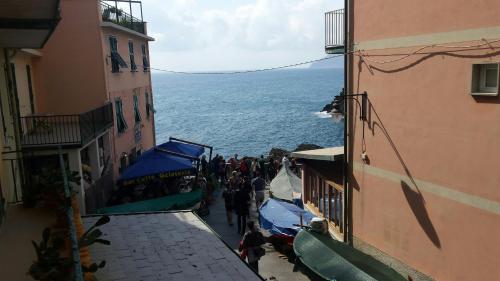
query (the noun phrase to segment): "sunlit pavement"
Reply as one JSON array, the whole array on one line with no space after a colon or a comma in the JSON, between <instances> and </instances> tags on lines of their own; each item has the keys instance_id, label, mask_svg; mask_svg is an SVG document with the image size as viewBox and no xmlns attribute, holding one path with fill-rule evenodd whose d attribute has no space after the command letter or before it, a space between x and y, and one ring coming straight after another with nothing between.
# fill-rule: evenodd
<instances>
[{"instance_id":1,"label":"sunlit pavement","mask_svg":"<svg viewBox=\"0 0 500 281\"><path fill-rule=\"evenodd\" d=\"M301 267L294 271L294 264L288 260L288 258L275 250L272 245L267 244L263 247L266 249L266 255L259 261L259 274L267 280L295 281L310 280L317 280L314 276L310 277L311 273ZM234 226L229 226L227 222L223 198L222 200L221 191L216 191L214 195L213 201L210 206L210 214L203 218L216 232L233 250L237 251L241 237L237 232L236 217L237 216L233 215ZM258 226L258 216L254 201L251 201L250 219L255 221Z\"/></svg>"}]
</instances>

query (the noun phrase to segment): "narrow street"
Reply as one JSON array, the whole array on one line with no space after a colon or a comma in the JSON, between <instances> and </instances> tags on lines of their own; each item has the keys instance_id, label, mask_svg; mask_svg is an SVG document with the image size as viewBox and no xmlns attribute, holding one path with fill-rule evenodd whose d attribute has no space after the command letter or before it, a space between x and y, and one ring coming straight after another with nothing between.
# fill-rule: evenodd
<instances>
[{"instance_id":1,"label":"narrow street","mask_svg":"<svg viewBox=\"0 0 500 281\"><path fill-rule=\"evenodd\" d=\"M259 274L267 280L290 281L320 280L302 266L298 267L295 267L293 262L288 260L288 258L275 250L271 244L267 244L263 247L266 249L266 255L259 261ZM209 226L217 232L221 237L233 250L237 251L241 237L237 232L236 217L233 216L234 226L229 226L226 220L226 215L224 206L224 202L221 195L222 191L219 190L214 193L214 198L212 203L210 206L210 213L208 216L203 218ZM253 198L251 199L250 219L255 221L258 226L258 216Z\"/></svg>"}]
</instances>

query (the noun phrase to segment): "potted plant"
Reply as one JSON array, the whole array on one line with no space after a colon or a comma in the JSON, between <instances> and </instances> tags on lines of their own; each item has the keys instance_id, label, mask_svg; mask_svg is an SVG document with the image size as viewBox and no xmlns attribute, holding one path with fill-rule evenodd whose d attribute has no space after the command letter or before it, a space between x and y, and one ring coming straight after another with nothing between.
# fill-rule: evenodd
<instances>
[{"instance_id":1,"label":"potted plant","mask_svg":"<svg viewBox=\"0 0 500 281\"><path fill-rule=\"evenodd\" d=\"M38 176L38 184L42 199L43 199L45 207L56 211L56 225L60 227L66 227L67 225L66 213L67 205L71 203L66 201L65 197L64 184L60 169L52 168L43 168L41 172ZM78 172L67 170L66 173L72 197L75 194L71 188L72 185L80 185L81 178Z\"/></svg>"},{"instance_id":2,"label":"potted plant","mask_svg":"<svg viewBox=\"0 0 500 281\"><path fill-rule=\"evenodd\" d=\"M42 240L38 243L32 240L32 244L35 250L37 258L29 268L28 273L34 280L45 281L70 281L74 280L74 261L72 257L68 257L63 254L64 246L64 239L53 232L47 227L42 234ZM109 245L110 241L99 238L104 234L97 228L111 221L108 216L103 216L90 228L81 236L78 242L78 248L81 250L95 243L99 243ZM105 266L105 261L101 261L99 264L95 263L85 262L85 264L82 259L82 270L86 275L86 280L95 280L93 273Z\"/></svg>"}]
</instances>

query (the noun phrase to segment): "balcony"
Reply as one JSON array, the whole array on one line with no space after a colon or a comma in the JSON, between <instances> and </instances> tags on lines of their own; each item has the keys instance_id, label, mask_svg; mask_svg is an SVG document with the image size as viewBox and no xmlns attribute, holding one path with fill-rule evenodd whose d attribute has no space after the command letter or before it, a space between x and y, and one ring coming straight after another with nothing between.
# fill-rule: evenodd
<instances>
[{"instance_id":1,"label":"balcony","mask_svg":"<svg viewBox=\"0 0 500 281\"><path fill-rule=\"evenodd\" d=\"M138 1L124 0L101 0L101 16L103 22L110 22L129 29L140 33L146 35L145 24L142 17L142 3ZM140 8L141 19L134 17L133 14L132 4L139 4ZM126 4L127 8L128 8L130 13L125 13L123 4Z\"/></svg>"},{"instance_id":2,"label":"balcony","mask_svg":"<svg viewBox=\"0 0 500 281\"><path fill-rule=\"evenodd\" d=\"M339 9L329 12L325 13L325 52L329 54L338 54L344 52L345 37L344 14L344 9Z\"/></svg>"},{"instance_id":3,"label":"balcony","mask_svg":"<svg viewBox=\"0 0 500 281\"><path fill-rule=\"evenodd\" d=\"M61 145L79 147L84 145L108 129L113 126L113 121L112 104L109 103L85 113L70 115L41 115L21 117L21 144L23 148L42 148Z\"/></svg>"}]
</instances>

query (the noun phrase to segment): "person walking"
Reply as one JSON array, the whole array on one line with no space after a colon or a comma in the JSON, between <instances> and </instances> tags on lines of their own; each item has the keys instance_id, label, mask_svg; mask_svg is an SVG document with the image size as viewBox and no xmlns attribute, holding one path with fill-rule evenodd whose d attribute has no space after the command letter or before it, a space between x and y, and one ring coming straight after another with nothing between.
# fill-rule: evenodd
<instances>
[{"instance_id":1,"label":"person walking","mask_svg":"<svg viewBox=\"0 0 500 281\"><path fill-rule=\"evenodd\" d=\"M249 214L249 206L248 204L250 199L249 195L243 188L239 188L235 193L234 206L237 216L237 220L238 232L241 236L245 233L246 223L246 218Z\"/></svg>"},{"instance_id":2,"label":"person walking","mask_svg":"<svg viewBox=\"0 0 500 281\"><path fill-rule=\"evenodd\" d=\"M264 200L265 196L265 189L266 183L264 179L261 176L259 172L256 172L256 177L252 180L251 184L255 194L255 202L257 210L258 212L260 206Z\"/></svg>"},{"instance_id":3,"label":"person walking","mask_svg":"<svg viewBox=\"0 0 500 281\"><path fill-rule=\"evenodd\" d=\"M254 158L251 163L250 177L252 180L255 176L255 174L259 169L259 164L257 160L257 159Z\"/></svg>"},{"instance_id":4,"label":"person walking","mask_svg":"<svg viewBox=\"0 0 500 281\"><path fill-rule=\"evenodd\" d=\"M236 171L238 163L238 158L237 160L238 155L236 153L233 158L232 156L229 160L231 172Z\"/></svg>"},{"instance_id":5,"label":"person walking","mask_svg":"<svg viewBox=\"0 0 500 281\"><path fill-rule=\"evenodd\" d=\"M202 155L201 164L201 172L203 176L207 176L207 173L208 163L206 159L206 155Z\"/></svg>"},{"instance_id":6,"label":"person walking","mask_svg":"<svg viewBox=\"0 0 500 281\"><path fill-rule=\"evenodd\" d=\"M224 199L227 221L230 226L234 226L232 217L234 206L234 189L233 189L230 187L225 189L222 195Z\"/></svg>"},{"instance_id":7,"label":"person walking","mask_svg":"<svg viewBox=\"0 0 500 281\"><path fill-rule=\"evenodd\" d=\"M254 271L258 273L258 263L261 257L265 255L265 249L261 246L265 243L265 239L263 235L256 227L253 221L249 221L247 225L249 230L250 231L246 232L240 244L240 252L245 253L248 260L250 266Z\"/></svg>"},{"instance_id":8,"label":"person walking","mask_svg":"<svg viewBox=\"0 0 500 281\"><path fill-rule=\"evenodd\" d=\"M245 157L244 156L240 162L240 171L243 176L246 176L248 172L249 167L247 166L247 162Z\"/></svg>"},{"instance_id":9,"label":"person walking","mask_svg":"<svg viewBox=\"0 0 500 281\"><path fill-rule=\"evenodd\" d=\"M216 155L212 160L211 162L212 166L211 168L212 172L218 181L219 178L218 176L219 162L219 156L217 153Z\"/></svg>"},{"instance_id":10,"label":"person walking","mask_svg":"<svg viewBox=\"0 0 500 281\"><path fill-rule=\"evenodd\" d=\"M274 161L271 159L268 165L267 173L268 175L268 179L270 183L274 178L275 177L277 172L276 171Z\"/></svg>"},{"instance_id":11,"label":"person walking","mask_svg":"<svg viewBox=\"0 0 500 281\"><path fill-rule=\"evenodd\" d=\"M237 171L233 171L232 174L232 175L229 179L229 187L235 190L239 189L241 182L240 176L239 175Z\"/></svg>"},{"instance_id":12,"label":"person walking","mask_svg":"<svg viewBox=\"0 0 500 281\"><path fill-rule=\"evenodd\" d=\"M225 160L223 156L220 156L219 163L218 171L219 175L219 179L220 177L221 181L225 181L226 180L226 176L225 172L226 164Z\"/></svg>"},{"instance_id":13,"label":"person walking","mask_svg":"<svg viewBox=\"0 0 500 281\"><path fill-rule=\"evenodd\" d=\"M267 172L265 160L263 155L261 155L259 161L259 171L261 176L265 181L267 177L266 172L267 174Z\"/></svg>"}]
</instances>

